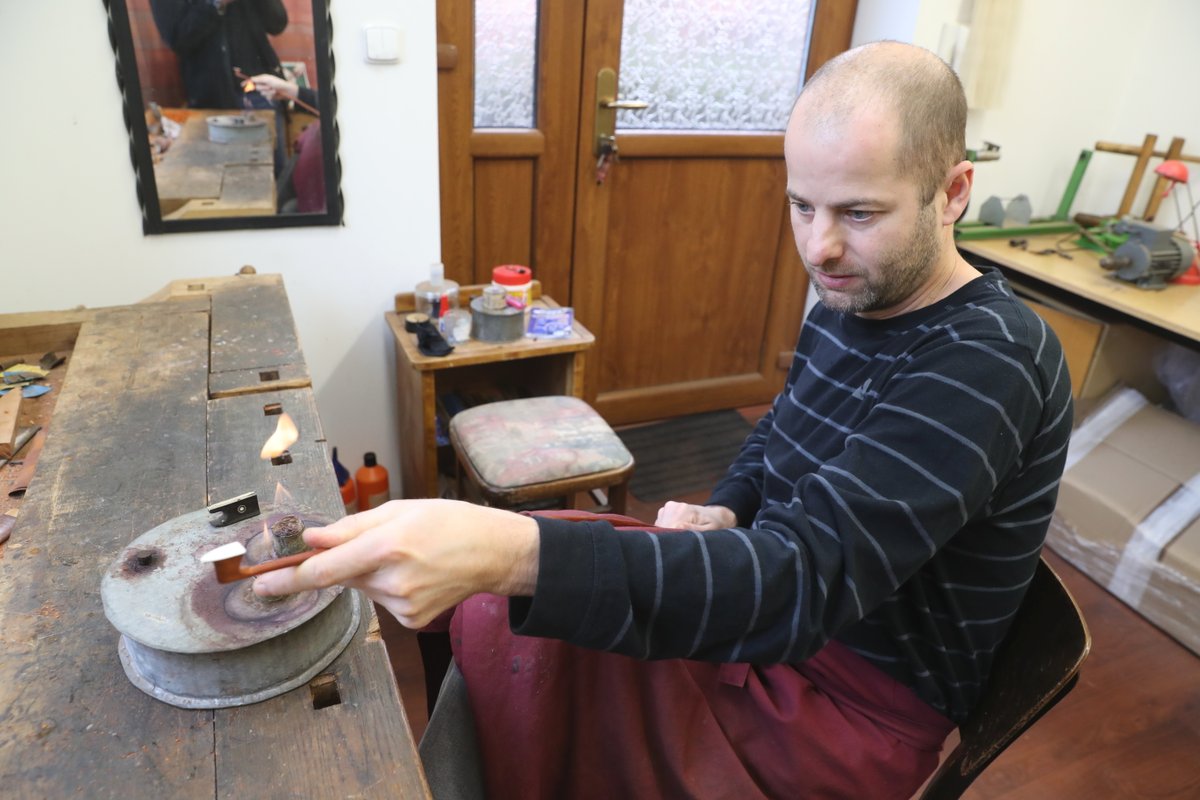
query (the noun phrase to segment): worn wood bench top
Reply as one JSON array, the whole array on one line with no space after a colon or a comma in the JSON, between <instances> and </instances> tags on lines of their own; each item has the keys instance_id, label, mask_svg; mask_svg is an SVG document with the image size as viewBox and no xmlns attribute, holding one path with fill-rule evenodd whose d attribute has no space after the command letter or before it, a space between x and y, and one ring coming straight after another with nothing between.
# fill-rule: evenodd
<instances>
[{"instance_id":1,"label":"worn wood bench top","mask_svg":"<svg viewBox=\"0 0 1200 800\"><path fill-rule=\"evenodd\" d=\"M212 711L179 709L146 696L126 679L117 654L118 633L105 618L99 591L102 576L124 545L168 519L251 489L269 503L281 476L290 492L332 519L341 515L342 507L283 283L279 276L239 276L234 279L182 282L148 301L125 306L61 314L0 316L0 345L33 351L68 330L77 333L48 436L11 540L0 548L0 790L8 797L428 797L428 791L374 615L369 616L348 648L323 674L334 676L341 702L318 709L308 685L256 705ZM280 403L301 428L290 465L272 467L257 454L278 419L262 412L269 403Z\"/></svg>"}]
</instances>

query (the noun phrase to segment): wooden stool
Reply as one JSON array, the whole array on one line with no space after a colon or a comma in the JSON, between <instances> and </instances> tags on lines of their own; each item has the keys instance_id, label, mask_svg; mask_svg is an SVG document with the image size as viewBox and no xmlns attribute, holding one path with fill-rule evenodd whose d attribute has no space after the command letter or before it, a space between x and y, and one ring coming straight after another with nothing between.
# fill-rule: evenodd
<instances>
[{"instance_id":1,"label":"wooden stool","mask_svg":"<svg viewBox=\"0 0 1200 800\"><path fill-rule=\"evenodd\" d=\"M454 415L450 423L450 439L458 459L460 482L465 475L490 506L510 507L555 498L565 498L565 505L572 508L575 493L608 490L608 508L615 513L625 512L627 484L635 466L632 456L608 424L585 401L569 396L545 396L489 403L471 408Z\"/></svg>"}]
</instances>

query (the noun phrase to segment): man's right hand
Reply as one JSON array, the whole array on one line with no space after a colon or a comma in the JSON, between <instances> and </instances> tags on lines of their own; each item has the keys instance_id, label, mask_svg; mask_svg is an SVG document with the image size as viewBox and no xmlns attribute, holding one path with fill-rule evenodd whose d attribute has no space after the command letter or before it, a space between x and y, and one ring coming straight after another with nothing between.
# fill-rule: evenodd
<instances>
[{"instance_id":1,"label":"man's right hand","mask_svg":"<svg viewBox=\"0 0 1200 800\"><path fill-rule=\"evenodd\" d=\"M403 625L417 630L470 595L485 592L509 596L533 596L539 569L540 533L535 519L503 510L446 499L396 500L340 520L325 527L305 530L304 539L309 546L326 549L298 566L271 571L256 578L253 591L260 596L280 596L339 584L361 590L393 614Z\"/></svg>"},{"instance_id":2,"label":"man's right hand","mask_svg":"<svg viewBox=\"0 0 1200 800\"><path fill-rule=\"evenodd\" d=\"M733 510L723 506L705 506L669 501L658 511L655 525L661 527L692 530L717 530L737 526L737 520Z\"/></svg>"},{"instance_id":3,"label":"man's right hand","mask_svg":"<svg viewBox=\"0 0 1200 800\"><path fill-rule=\"evenodd\" d=\"M256 89L267 101L273 101L278 97L287 100L295 100L298 96L298 88L296 84L268 73L254 75L250 79Z\"/></svg>"}]
</instances>

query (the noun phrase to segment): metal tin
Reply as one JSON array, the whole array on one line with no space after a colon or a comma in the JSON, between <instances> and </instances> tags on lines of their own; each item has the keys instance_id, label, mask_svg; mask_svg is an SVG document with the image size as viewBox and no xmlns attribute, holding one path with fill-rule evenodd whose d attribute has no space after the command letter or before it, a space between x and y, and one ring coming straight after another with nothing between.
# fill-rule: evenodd
<instances>
[{"instance_id":1,"label":"metal tin","mask_svg":"<svg viewBox=\"0 0 1200 800\"><path fill-rule=\"evenodd\" d=\"M127 676L136 687L161 701L184 708L220 708L249 704L273 697L309 681L340 654L356 633L364 611L358 593L338 587L303 593L276 600L259 598L251 592L252 580L219 585L210 565L199 562L199 556L218 545L237 540L246 545L248 564L273 558L272 537L266 527L284 514L266 515L222 528L210 527L206 509L171 519L138 538L124 549L102 579L101 592L105 614L121 635L117 649ZM312 527L329 524L304 510L288 509Z\"/></svg>"},{"instance_id":2,"label":"metal tin","mask_svg":"<svg viewBox=\"0 0 1200 800\"><path fill-rule=\"evenodd\" d=\"M213 143L232 144L270 144L270 133L265 120L258 117L232 114L207 117L208 137Z\"/></svg>"},{"instance_id":3,"label":"metal tin","mask_svg":"<svg viewBox=\"0 0 1200 800\"><path fill-rule=\"evenodd\" d=\"M471 300L471 338L486 342L503 342L512 341L522 338L525 332L525 314L523 310L503 305L503 293L499 292L501 305L498 310L487 307L489 298L480 296Z\"/></svg>"}]
</instances>

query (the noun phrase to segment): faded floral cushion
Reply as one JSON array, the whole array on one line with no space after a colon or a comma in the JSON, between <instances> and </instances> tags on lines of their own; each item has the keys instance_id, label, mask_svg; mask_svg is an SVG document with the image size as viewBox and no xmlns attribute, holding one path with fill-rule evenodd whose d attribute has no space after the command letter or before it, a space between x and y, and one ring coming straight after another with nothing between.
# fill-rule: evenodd
<instances>
[{"instance_id":1,"label":"faded floral cushion","mask_svg":"<svg viewBox=\"0 0 1200 800\"><path fill-rule=\"evenodd\" d=\"M460 456L468 459L484 482L494 487L507 489L619 469L632 463L632 456L608 424L585 401L569 396L547 396L495 402L464 410L453 417L450 423L450 436Z\"/></svg>"}]
</instances>

